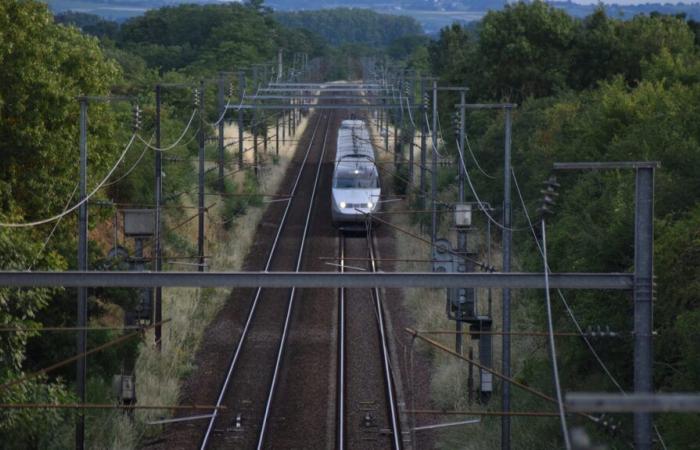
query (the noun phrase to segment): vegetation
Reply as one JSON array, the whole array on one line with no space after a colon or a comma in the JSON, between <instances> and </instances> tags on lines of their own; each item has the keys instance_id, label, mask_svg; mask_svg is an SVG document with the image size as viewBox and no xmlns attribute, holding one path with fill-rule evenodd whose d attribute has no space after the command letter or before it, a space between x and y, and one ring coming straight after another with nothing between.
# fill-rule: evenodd
<instances>
[{"instance_id":1,"label":"vegetation","mask_svg":"<svg viewBox=\"0 0 700 450\"><path fill-rule=\"evenodd\" d=\"M385 46L400 38L422 34L422 30L419 24L413 19L403 16L393 16L375 13L369 10L363 10L342 8L311 11L281 12L275 14L275 18L289 27L313 30L327 40L330 44L337 45L349 43L371 46Z\"/></svg>"},{"instance_id":2,"label":"vegetation","mask_svg":"<svg viewBox=\"0 0 700 450\"><path fill-rule=\"evenodd\" d=\"M661 391L698 391L697 352L687 346L700 331L698 317L698 222L700 190L697 174L700 169L698 110L700 83L697 75L700 59L695 23L680 17L657 14L638 16L626 21L612 18L601 9L582 19L576 19L543 2L509 4L501 11L488 13L476 27L466 28L456 25L442 30L437 40L428 44L429 69L445 83L470 86L468 101L517 101L513 127L513 164L531 215L538 206L539 191L554 161L582 161L659 160L662 165L656 176L656 232L655 255L657 278L654 325L658 335L655 339L655 388ZM634 174L622 171L560 175L561 189L555 216L548 221L549 258L553 271L633 271ZM582 326L608 326L626 336L615 340L593 340L593 345L623 388L632 388L632 297L607 293L567 292L565 296ZM467 165L480 198L496 205L501 202L503 115L490 112L473 112L466 118L471 146L488 177ZM581 341L561 339L558 344L563 387L569 391L616 390ZM691 414L681 416L657 415L656 423L669 448L689 448L694 445L691 431L700 425L700 416ZM531 354L515 377L545 392L553 392L547 354ZM557 421L519 418L515 427L527 423L513 445L527 447L534 436L557 436ZM518 261L525 270L542 271L542 261L531 237L524 232L515 235ZM631 417L622 415L622 433L616 437L602 436L600 427L591 427L596 439L620 448L631 438ZM535 328L545 329L544 312L539 294L530 294L526 314L536 319ZM575 330L561 302L555 301L556 330ZM405 65L421 68L423 50L415 48ZM516 192L515 203L516 228L527 226ZM447 117L454 112L455 97L441 102L441 116ZM447 150L455 154L454 130L445 126ZM516 393L515 404L537 409L524 395Z\"/></svg>"},{"instance_id":3,"label":"vegetation","mask_svg":"<svg viewBox=\"0 0 700 450\"><path fill-rule=\"evenodd\" d=\"M153 85L168 82L162 111L163 145L175 142L194 111L190 82L272 59L279 48L321 58L321 75L333 79L355 76L360 58L370 55L400 61L407 69L437 75L444 84L469 86L468 101L517 101L513 132L513 165L529 211L535 212L540 186L555 161L659 160L662 165L656 177L656 237L655 386L660 391L700 391L700 369L696 338L699 333L700 225L700 112L700 25L682 16L651 14L620 21L601 7L579 20L542 1L511 3L502 10L489 12L478 25L444 27L434 41L427 41L415 21L348 9L298 13L273 13L259 1L202 6L184 5L154 10L120 24L73 12L54 19L44 4L30 0L5 0L0 5L0 222L25 222L50 216L76 201L79 95L129 94L144 106L145 130L153 129ZM626 172L568 174L563 178L556 214L548 223L550 262L554 271L632 271L634 176ZM19 229L0 227L0 267L15 270L61 270L75 268L75 214L68 215L59 223ZM624 389L632 385L631 298L623 294L566 292L578 320L585 326L607 326L624 334L619 340L594 340L593 345ZM90 267L106 264L114 203L150 203L153 196L153 154L138 143L114 175L121 181L98 194L106 208L91 207ZM66 326L74 324L74 292L61 289L4 289L0 289L0 324L6 327ZM25 331L0 334L0 385L74 353L73 335L51 335ZM130 106L123 103L91 103L89 113L89 187L94 187L119 157L130 135ZM482 169L496 180L468 167L479 195L496 206L501 200L503 117L492 112L471 112L467 120L470 143ZM69 412L24 410L0 412L0 433L19 448L62 448L70 444ZM190 159L196 154L193 128L183 136L183 145L168 153L165 183L168 220L174 225L186 219L194 177ZM563 385L568 390L613 390L615 385L597 368L589 350L579 340L562 340L559 347ZM72 402L73 369L65 369L0 392L0 402ZM90 399L112 401L107 390L111 375L137 364L137 342L90 359ZM245 172L236 183L227 181L219 215L224 226L261 202L256 177ZM134 291L93 290L89 309L94 324L122 324L124 314L134 307ZM657 415L656 422L669 448L692 448L700 415ZM559 446L556 420L516 418L520 446ZM518 379L546 392L552 392L547 352L535 351L520 361ZM517 260L525 270L541 270L542 262L532 239L524 232L516 235ZM533 293L518 306L534 328L544 328L542 300ZM612 438L591 427L596 439L621 448L629 438L631 425L625 417L621 435ZM192 251L189 241L173 231L166 231L166 248L174 253ZM561 303L555 303L556 330L570 331L574 329ZM205 120L217 121L213 85L206 90ZM442 168L439 189L454 194L454 172ZM91 347L115 338L115 332L91 332ZM454 129L444 126L445 151L454 155ZM440 113L444 119L453 113L456 98L447 94ZM526 410L542 406L517 393L514 404ZM527 225L516 197L516 229ZM410 191L401 173L395 178L397 191ZM179 366L168 371L181 377L186 370ZM218 183L210 177L206 180L210 190ZM454 367L439 376L452 378ZM536 436L548 436L546 445ZM195 306L198 294L190 293Z\"/></svg>"}]
</instances>

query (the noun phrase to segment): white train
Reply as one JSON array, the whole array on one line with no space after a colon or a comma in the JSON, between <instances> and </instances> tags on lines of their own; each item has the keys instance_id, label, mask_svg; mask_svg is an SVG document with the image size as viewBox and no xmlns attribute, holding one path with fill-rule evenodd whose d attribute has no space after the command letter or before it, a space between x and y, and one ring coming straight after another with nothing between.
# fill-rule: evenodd
<instances>
[{"instance_id":1,"label":"white train","mask_svg":"<svg viewBox=\"0 0 700 450\"><path fill-rule=\"evenodd\" d=\"M335 225L341 227L360 225L365 222L368 213L377 212L381 193L379 174L375 162L375 155L367 126L363 120L344 120L338 132L337 147L332 183L332 218Z\"/></svg>"}]
</instances>

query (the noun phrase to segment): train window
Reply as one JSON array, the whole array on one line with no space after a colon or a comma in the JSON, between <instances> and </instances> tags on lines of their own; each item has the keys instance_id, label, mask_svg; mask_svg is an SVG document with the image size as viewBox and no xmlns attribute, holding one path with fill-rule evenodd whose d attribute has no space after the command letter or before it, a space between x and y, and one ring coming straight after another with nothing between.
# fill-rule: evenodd
<instances>
[{"instance_id":1,"label":"train window","mask_svg":"<svg viewBox=\"0 0 700 450\"><path fill-rule=\"evenodd\" d=\"M335 180L334 185L335 188L344 189L374 189L379 188L378 177L376 172L362 172L358 173L350 172L351 173L343 172L345 173L338 174Z\"/></svg>"}]
</instances>

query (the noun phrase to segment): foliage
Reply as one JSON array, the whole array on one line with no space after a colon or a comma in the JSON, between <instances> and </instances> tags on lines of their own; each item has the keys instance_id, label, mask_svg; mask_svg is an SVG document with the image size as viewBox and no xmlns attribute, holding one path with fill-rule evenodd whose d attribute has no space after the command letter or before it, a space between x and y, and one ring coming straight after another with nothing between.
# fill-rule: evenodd
<instances>
[{"instance_id":1,"label":"foliage","mask_svg":"<svg viewBox=\"0 0 700 450\"><path fill-rule=\"evenodd\" d=\"M445 82L469 86L471 100L490 102L512 99L520 103L513 116L513 165L531 215L536 210L541 187L555 161L605 161L658 160L662 165L655 178L655 206L656 226L655 259L657 282L654 319L655 339L655 388L661 391L696 391L700 388L694 339L700 331L698 319L698 245L700 182L696 174L700 171L700 131L697 104L700 100L699 57L693 25L678 17L660 15L640 16L627 21L611 18L601 9L581 20L573 19L540 2L511 4L502 11L489 13L478 27L476 40L459 25L444 29L431 47L432 70ZM548 252L553 271L624 272L633 271L634 207L635 178L632 170L594 173L558 174L561 185L555 215L548 220ZM623 388L630 391L633 379L632 354L633 307L630 295L576 291L564 293L581 326L607 326L624 334L614 342L593 339L593 346ZM473 111L467 115L467 129L472 149L485 171L497 179L490 180L466 163L481 199L497 205L502 201L503 114ZM616 390L615 385L605 376L582 341L561 339L557 344L564 390ZM695 444L689 431L698 425L698 415L660 416L657 425L669 448L686 448ZM551 393L551 372L547 359L529 357L520 376L530 385ZM516 241L516 258L524 270L542 271L542 259L531 237ZM541 294L529 294L528 314L542 328L546 325ZM571 320L555 292L554 303L555 329L572 331ZM622 435L617 440L599 433L599 427L592 428L595 438L617 448L629 438L631 419L625 415ZM531 429L541 435L554 433L551 421L534 422ZM528 226L514 197L516 228ZM444 118L454 110L443 109L443 133L449 136ZM438 186L448 193L450 186ZM444 101L454 105L453 97Z\"/></svg>"},{"instance_id":2,"label":"foliage","mask_svg":"<svg viewBox=\"0 0 700 450\"><path fill-rule=\"evenodd\" d=\"M296 52L307 52L313 57L323 51L323 43L309 31L288 29L276 24L265 8L252 4L227 3L220 5L202 5L190 4L147 11L145 15L128 20L122 26L116 41L119 46L143 58L149 66L164 71L186 68L188 72L198 74L220 70L227 70L268 60L275 56L278 48Z\"/></svg>"},{"instance_id":3,"label":"foliage","mask_svg":"<svg viewBox=\"0 0 700 450\"><path fill-rule=\"evenodd\" d=\"M483 18L478 45L481 70L480 76L489 81L483 92L491 97L522 98L549 95L564 87L566 81L568 65L567 51L572 41L574 29L574 20L563 12L552 7L541 1L535 1L530 4L522 2L507 5L502 12L491 12Z\"/></svg>"}]
</instances>

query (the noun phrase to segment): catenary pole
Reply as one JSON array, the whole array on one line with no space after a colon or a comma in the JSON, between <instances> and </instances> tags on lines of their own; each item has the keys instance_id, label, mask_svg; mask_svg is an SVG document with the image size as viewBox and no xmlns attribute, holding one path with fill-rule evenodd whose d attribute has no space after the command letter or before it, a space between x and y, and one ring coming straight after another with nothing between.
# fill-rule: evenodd
<instances>
[{"instance_id":1,"label":"catenary pole","mask_svg":"<svg viewBox=\"0 0 700 450\"><path fill-rule=\"evenodd\" d=\"M155 265L154 269L157 273L162 270L161 226L162 179L162 151L156 151L154 156L155 158L155 225L154 233L155 243ZM155 287L155 312L154 322L156 323L155 330L155 343L159 351L161 349L162 329L160 324L162 321L162 287ZM156 147L161 148L161 92L162 88L159 83L155 88L156 108L156 121L155 125L156 139Z\"/></svg>"},{"instance_id":2,"label":"catenary pole","mask_svg":"<svg viewBox=\"0 0 700 450\"><path fill-rule=\"evenodd\" d=\"M244 160L244 137L243 114L243 110L239 109L238 112L238 128L239 166L239 170L243 170ZM244 100L246 87L246 81L245 74L242 70L238 72L239 78L239 90L240 100L241 104Z\"/></svg>"},{"instance_id":3,"label":"catenary pole","mask_svg":"<svg viewBox=\"0 0 700 450\"><path fill-rule=\"evenodd\" d=\"M220 72L218 82L218 91L217 96L219 111L219 115L220 119L218 125L218 183L219 191L223 193L225 189L224 176L224 124L223 115L226 111L225 98L224 74Z\"/></svg>"},{"instance_id":4,"label":"catenary pole","mask_svg":"<svg viewBox=\"0 0 700 450\"><path fill-rule=\"evenodd\" d=\"M460 101L459 146L458 150L460 160L465 161L464 156L465 134L465 114L466 90L460 90ZM457 332L456 336L455 349L457 353L462 354L462 337L461 333L462 329L461 314L461 298L460 300L458 314L455 327ZM458 239L457 245L458 251L461 255L466 255L467 249L467 233L464 227L458 227L457 235ZM460 162L459 166L458 177L459 184L458 189L458 200L460 204L465 202L465 184L464 167ZM464 266L464 270L467 271L466 262L466 258L463 258ZM465 299L467 296L467 291L465 287L464 292ZM473 380L470 375L469 381Z\"/></svg>"},{"instance_id":5,"label":"catenary pole","mask_svg":"<svg viewBox=\"0 0 700 450\"><path fill-rule=\"evenodd\" d=\"M421 209L426 209L425 199L427 194L426 187L426 168L427 130L427 111L425 81L421 80L420 85L421 91L421 106L420 111L421 115L420 119L421 127L420 168L420 178L419 183L420 187Z\"/></svg>"},{"instance_id":6,"label":"catenary pole","mask_svg":"<svg viewBox=\"0 0 700 450\"><path fill-rule=\"evenodd\" d=\"M505 116L504 173L503 234L503 272L508 273L511 269L511 246L512 242L511 221L511 118L512 106L506 106L504 110ZM510 289L506 288L502 292L502 328L504 333L509 333L511 329L511 294ZM502 371L505 377L511 377L511 348L510 335L504 334L502 341ZM501 441L502 450L509 450L511 446L511 423L509 415L503 415L502 420L502 432ZM503 385L502 410L510 413L510 382L504 381Z\"/></svg>"},{"instance_id":7,"label":"catenary pole","mask_svg":"<svg viewBox=\"0 0 700 450\"><path fill-rule=\"evenodd\" d=\"M87 128L88 98L80 98L80 162L79 201L84 201L87 194ZM88 202L82 202L79 211L78 248L77 260L78 270L87 271L88 267ZM87 287L78 287L77 326L83 328L77 334L77 354L85 355L87 342L87 333L85 329L87 322ZM77 360L76 391L80 404L86 403L86 358L83 356ZM85 426L85 419L84 410L79 410L76 422L75 445L77 450L84 450Z\"/></svg>"},{"instance_id":8,"label":"catenary pole","mask_svg":"<svg viewBox=\"0 0 700 450\"><path fill-rule=\"evenodd\" d=\"M432 108L433 112L432 121L432 152L431 150L432 159L431 170L432 168L431 179L431 207L432 211L431 230L431 242L434 244L436 240L437 228L437 147L438 143L437 139L438 99L438 84L437 80L433 80L432 86L433 102Z\"/></svg>"},{"instance_id":9,"label":"catenary pole","mask_svg":"<svg viewBox=\"0 0 700 450\"><path fill-rule=\"evenodd\" d=\"M636 170L635 238L634 307L634 329L635 333L634 348L634 388L635 394L653 394L653 291L653 213L654 167L644 167ZM635 412L634 417L634 440L636 449L647 450L652 449L652 414L648 412Z\"/></svg>"},{"instance_id":10,"label":"catenary pole","mask_svg":"<svg viewBox=\"0 0 700 450\"><path fill-rule=\"evenodd\" d=\"M204 116L206 110L204 106L204 81L201 80L198 94L199 98L198 103L200 124L199 139L198 196L198 271L204 272L204 232L205 228L204 217L205 212L204 195L205 156L205 143Z\"/></svg>"}]
</instances>

